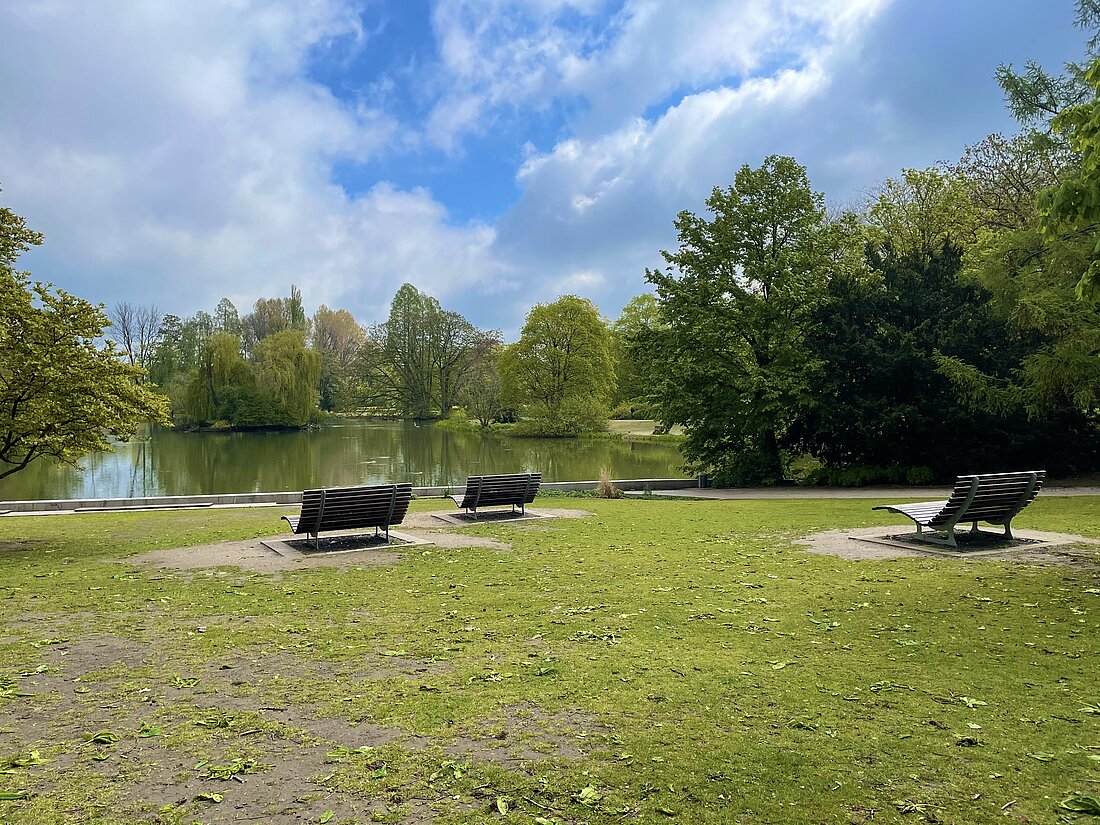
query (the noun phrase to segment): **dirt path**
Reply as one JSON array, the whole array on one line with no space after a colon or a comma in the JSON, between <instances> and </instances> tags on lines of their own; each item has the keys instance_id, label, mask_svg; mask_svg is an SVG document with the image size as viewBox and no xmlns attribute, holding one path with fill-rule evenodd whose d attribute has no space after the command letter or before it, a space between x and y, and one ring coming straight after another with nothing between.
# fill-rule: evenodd
<instances>
[{"instance_id":1,"label":"dirt path","mask_svg":"<svg viewBox=\"0 0 1100 825\"><path fill-rule=\"evenodd\" d=\"M117 560L127 564L139 564L177 570L191 570L223 566L231 566L258 573L278 573L292 570L320 567L370 567L396 564L405 554L399 545L389 549L373 549L327 556L323 553L297 557L286 557L272 551L261 543L268 538L286 541L296 538L289 533L277 536L161 550ZM510 550L512 545L504 541L470 533L460 525L448 524L434 517L433 513L410 513L400 528L400 532L438 547L448 548L485 547L503 551ZM591 514L586 510L539 508L536 518L489 522L496 525L525 529L555 519L585 518ZM357 531L336 531L328 536L354 535ZM408 548L413 551L421 544Z\"/></svg>"}]
</instances>

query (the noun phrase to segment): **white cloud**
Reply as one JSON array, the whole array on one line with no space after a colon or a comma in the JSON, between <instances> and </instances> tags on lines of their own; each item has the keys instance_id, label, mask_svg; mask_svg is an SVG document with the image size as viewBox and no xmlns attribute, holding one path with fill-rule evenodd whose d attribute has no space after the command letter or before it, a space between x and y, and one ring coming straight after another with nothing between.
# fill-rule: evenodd
<instances>
[{"instance_id":1,"label":"white cloud","mask_svg":"<svg viewBox=\"0 0 1100 825\"><path fill-rule=\"evenodd\" d=\"M814 137L799 124L808 109L823 99L835 73L847 62L850 42L862 32L880 3L856 1L843 8L841 3L726 4L745 20L744 43L737 43L742 33L730 19L714 20L715 32L707 31L703 15L678 19L657 3L627 5L638 13L626 20L619 39L588 63L612 68L607 89L622 89L640 62L641 42L668 49L666 65L649 70L649 81L633 85L634 110L663 95L670 86L701 82L728 70L760 71L759 76L742 76L734 83L683 94L652 119L630 116L614 128L562 140L547 152L528 151L516 177L524 196L500 224L495 253L530 280L550 280L562 288L608 302L607 311L616 311L630 294L641 291L643 269L663 264L658 251L676 246L672 220L681 208L699 212L713 185L727 186L742 163L756 164L771 152L796 154ZM775 42L798 48L798 61L761 69L763 56ZM814 37L802 39L807 24L800 16L820 13ZM600 271L599 283L576 282L573 272ZM692 52L700 55L700 66L690 70L681 58ZM653 27L667 27L668 37L655 37ZM693 50L689 30L700 40Z\"/></svg>"},{"instance_id":2,"label":"white cloud","mask_svg":"<svg viewBox=\"0 0 1100 825\"><path fill-rule=\"evenodd\" d=\"M425 190L401 191L383 183L354 198L332 181L334 163L368 161L409 140L405 128L383 110L339 100L307 75L311 50L338 42L351 49L371 47L351 0L274 3L173 2L158 0L132 4L52 1L5 5L0 11L6 46L0 53L0 97L5 103L0 128L0 178L5 202L47 234L47 246L23 259L30 269L94 300L142 300L155 293L162 308L183 313L210 306L227 292L249 303L258 296L284 294L291 282L307 285L307 300L347 306L369 318L384 314L377 301L407 278L441 296L493 276L497 270L487 256L494 230L482 224L454 225L445 209Z\"/></svg>"},{"instance_id":3,"label":"white cloud","mask_svg":"<svg viewBox=\"0 0 1100 825\"><path fill-rule=\"evenodd\" d=\"M464 133L488 130L498 113L519 107L542 108L551 100L576 98L588 109L581 123L582 131L606 131L673 97L721 84L734 86L755 76L767 76L814 61L822 49L847 43L891 0L693 0L689 3L654 0L627 0L609 17L608 1L440 0L432 17L447 85L430 118L427 137L450 150Z\"/></svg>"}]
</instances>

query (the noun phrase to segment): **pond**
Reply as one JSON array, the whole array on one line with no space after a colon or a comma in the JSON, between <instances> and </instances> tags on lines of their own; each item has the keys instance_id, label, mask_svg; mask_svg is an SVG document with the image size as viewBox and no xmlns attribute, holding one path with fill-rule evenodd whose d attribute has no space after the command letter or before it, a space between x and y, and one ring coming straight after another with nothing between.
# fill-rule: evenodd
<instances>
[{"instance_id":1,"label":"pond","mask_svg":"<svg viewBox=\"0 0 1100 825\"><path fill-rule=\"evenodd\" d=\"M116 445L115 452L88 456L82 463L84 470L53 466L42 459L0 482L0 500L134 497L289 491L321 487L409 481L416 486L461 486L469 474L540 471L545 481L593 480L606 465L614 478L664 478L684 476L679 448L669 443L607 440L518 439L474 431L455 432L409 422L345 421L310 431L274 432L186 433L158 427L147 428L138 439Z\"/></svg>"}]
</instances>

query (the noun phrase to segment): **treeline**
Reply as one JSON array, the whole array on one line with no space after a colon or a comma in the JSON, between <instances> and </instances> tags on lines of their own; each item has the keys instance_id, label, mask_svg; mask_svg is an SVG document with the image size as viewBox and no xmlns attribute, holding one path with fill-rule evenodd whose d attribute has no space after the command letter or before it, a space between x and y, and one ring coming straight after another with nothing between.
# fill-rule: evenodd
<instances>
[{"instance_id":1,"label":"treeline","mask_svg":"<svg viewBox=\"0 0 1100 825\"><path fill-rule=\"evenodd\" d=\"M660 419L685 426L684 454L724 484L775 483L790 471L791 462L809 456L821 463L814 476L821 482L930 481L963 472L1042 467L1061 473L1100 467L1100 315L1097 304L1100 257L1100 61L1051 77L1031 63L1022 75L1004 66L997 75L1022 128L1014 138L994 134L967 150L958 162L904 173L880 186L860 213L831 214L796 160L771 156L758 168L742 167L729 187L712 191L704 218L685 211L676 220L679 248L662 253L666 265L646 272L657 293L656 316L626 337ZM1081 5L1081 22L1100 22L1100 14Z\"/></svg>"},{"instance_id":2,"label":"treeline","mask_svg":"<svg viewBox=\"0 0 1100 825\"><path fill-rule=\"evenodd\" d=\"M190 318L159 314L155 307L120 303L111 309L109 334L132 365L146 370L150 381L170 398L173 423L185 427L303 427L327 411L424 419L448 415L467 389L494 372L489 386L498 385L494 368L501 346L500 332L479 330L459 314L442 309L438 301L406 284L395 295L388 320L364 329L347 310L321 307L311 316L306 315L300 290L292 286L289 297L257 299L250 313L241 316L232 301L223 298L212 313L200 311ZM498 405L494 404L489 417L496 417Z\"/></svg>"}]
</instances>

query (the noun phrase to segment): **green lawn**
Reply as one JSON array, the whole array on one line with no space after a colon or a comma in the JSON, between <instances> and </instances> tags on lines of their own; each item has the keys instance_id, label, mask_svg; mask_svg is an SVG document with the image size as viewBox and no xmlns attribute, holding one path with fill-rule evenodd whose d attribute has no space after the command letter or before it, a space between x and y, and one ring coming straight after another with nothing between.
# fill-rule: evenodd
<instances>
[{"instance_id":1,"label":"green lawn","mask_svg":"<svg viewBox=\"0 0 1100 825\"><path fill-rule=\"evenodd\" d=\"M330 567L263 575L232 569L177 571L112 560L150 551L273 534L281 509L0 518L0 792L0 822L26 823L253 822L785 823L1098 821L1058 808L1064 799L1100 798L1100 561L1094 545L1063 565L927 558L858 562L807 554L791 540L809 532L882 523L867 501L678 501L547 499L542 505L589 508L590 518L460 528L509 543L512 549L415 547L394 565ZM1098 499L1042 497L1020 517L1018 526L1100 536ZM418 501L414 510L439 509L439 502Z\"/></svg>"}]
</instances>

